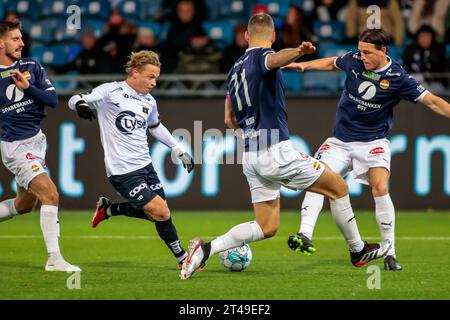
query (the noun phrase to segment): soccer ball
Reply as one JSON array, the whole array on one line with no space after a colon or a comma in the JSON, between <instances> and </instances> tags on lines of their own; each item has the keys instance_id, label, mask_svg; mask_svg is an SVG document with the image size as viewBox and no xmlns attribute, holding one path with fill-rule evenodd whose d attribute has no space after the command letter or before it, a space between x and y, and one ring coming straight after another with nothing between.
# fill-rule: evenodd
<instances>
[{"instance_id":1,"label":"soccer ball","mask_svg":"<svg viewBox=\"0 0 450 320\"><path fill-rule=\"evenodd\" d=\"M241 245L242 246L227 250L219 253L220 260L223 266L227 269L231 271L242 271L250 265L252 258L252 250L248 244Z\"/></svg>"}]
</instances>

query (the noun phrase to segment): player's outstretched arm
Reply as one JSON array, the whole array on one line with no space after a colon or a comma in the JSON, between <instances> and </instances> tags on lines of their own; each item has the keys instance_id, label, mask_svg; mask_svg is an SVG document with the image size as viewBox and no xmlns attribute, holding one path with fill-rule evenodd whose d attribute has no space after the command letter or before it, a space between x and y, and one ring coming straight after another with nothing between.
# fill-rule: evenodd
<instances>
[{"instance_id":1,"label":"player's outstretched arm","mask_svg":"<svg viewBox=\"0 0 450 320\"><path fill-rule=\"evenodd\" d=\"M310 42L303 42L300 46L296 48L289 48L281 50L275 53L269 54L267 57L267 68L271 69L283 67L291 63L300 57L306 54L310 54L316 52L316 47Z\"/></svg>"},{"instance_id":2,"label":"player's outstretched arm","mask_svg":"<svg viewBox=\"0 0 450 320\"><path fill-rule=\"evenodd\" d=\"M235 130L239 128L239 126L237 122L236 117L233 111L231 101L229 96L227 96L225 100L225 116L224 120L225 124L228 128L233 129Z\"/></svg>"},{"instance_id":3,"label":"player's outstretched arm","mask_svg":"<svg viewBox=\"0 0 450 320\"><path fill-rule=\"evenodd\" d=\"M338 57L328 57L330 58L325 58L308 61L304 62L296 63L294 62L287 65L286 68L300 72L303 72L308 70L329 71L337 70L339 68L336 68L335 63L335 59Z\"/></svg>"},{"instance_id":4,"label":"player's outstretched arm","mask_svg":"<svg viewBox=\"0 0 450 320\"><path fill-rule=\"evenodd\" d=\"M450 118L450 104L443 99L429 92L423 97L422 103L429 107L430 109L440 115Z\"/></svg>"},{"instance_id":5,"label":"player's outstretched arm","mask_svg":"<svg viewBox=\"0 0 450 320\"><path fill-rule=\"evenodd\" d=\"M185 151L173 136L163 124L159 122L157 125L149 127L149 131L152 136L164 144L168 147L172 149L175 154L182 162L185 169L190 173L194 168L194 161L192 157Z\"/></svg>"}]
</instances>

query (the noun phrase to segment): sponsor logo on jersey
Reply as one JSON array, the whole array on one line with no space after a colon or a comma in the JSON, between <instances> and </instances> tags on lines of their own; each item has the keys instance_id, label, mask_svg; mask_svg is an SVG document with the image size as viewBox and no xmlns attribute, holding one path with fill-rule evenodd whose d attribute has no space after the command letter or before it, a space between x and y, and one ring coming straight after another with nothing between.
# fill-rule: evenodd
<instances>
[{"instance_id":1,"label":"sponsor logo on jersey","mask_svg":"<svg viewBox=\"0 0 450 320\"><path fill-rule=\"evenodd\" d=\"M17 69L10 69L12 70L7 70L0 73L1 78L7 78L11 76L11 71L14 70L19 70Z\"/></svg>"},{"instance_id":2,"label":"sponsor logo on jersey","mask_svg":"<svg viewBox=\"0 0 450 320\"><path fill-rule=\"evenodd\" d=\"M377 147L373 149L370 152L370 154L380 154L385 153L385 152L384 148L380 147Z\"/></svg>"},{"instance_id":3,"label":"sponsor logo on jersey","mask_svg":"<svg viewBox=\"0 0 450 320\"><path fill-rule=\"evenodd\" d=\"M147 124L143 121L136 119L136 115L134 112L130 111L124 111L120 113L119 113L117 117L115 122L116 126L120 132L126 135L130 135L136 129L145 128Z\"/></svg>"},{"instance_id":4,"label":"sponsor logo on jersey","mask_svg":"<svg viewBox=\"0 0 450 320\"><path fill-rule=\"evenodd\" d=\"M383 89L388 89L390 84L388 80L384 79L380 81L380 87Z\"/></svg>"},{"instance_id":5,"label":"sponsor logo on jersey","mask_svg":"<svg viewBox=\"0 0 450 320\"><path fill-rule=\"evenodd\" d=\"M36 159L34 155L31 153L27 153L26 155L26 159L29 160L35 160Z\"/></svg>"},{"instance_id":6,"label":"sponsor logo on jersey","mask_svg":"<svg viewBox=\"0 0 450 320\"><path fill-rule=\"evenodd\" d=\"M397 77L401 76L401 73L392 72L392 68L390 68L386 73L387 76L397 76Z\"/></svg>"},{"instance_id":7,"label":"sponsor logo on jersey","mask_svg":"<svg viewBox=\"0 0 450 320\"><path fill-rule=\"evenodd\" d=\"M23 99L24 95L23 89L17 86L15 85L17 84L12 84L8 86L6 90L6 97L10 100L16 102L17 102Z\"/></svg>"},{"instance_id":8,"label":"sponsor logo on jersey","mask_svg":"<svg viewBox=\"0 0 450 320\"><path fill-rule=\"evenodd\" d=\"M325 151L330 149L330 145L328 144L324 144L320 147L319 151Z\"/></svg>"},{"instance_id":9,"label":"sponsor logo on jersey","mask_svg":"<svg viewBox=\"0 0 450 320\"><path fill-rule=\"evenodd\" d=\"M316 161L313 163L313 167L315 170L319 170L321 167L318 161Z\"/></svg>"},{"instance_id":10,"label":"sponsor logo on jersey","mask_svg":"<svg viewBox=\"0 0 450 320\"><path fill-rule=\"evenodd\" d=\"M145 107L143 107L143 113L148 114L149 112L149 108Z\"/></svg>"},{"instance_id":11,"label":"sponsor logo on jersey","mask_svg":"<svg viewBox=\"0 0 450 320\"><path fill-rule=\"evenodd\" d=\"M364 100L369 100L373 98L375 96L376 92L376 87L372 82L368 81L365 81L361 83L358 88L358 92Z\"/></svg>"},{"instance_id":12,"label":"sponsor logo on jersey","mask_svg":"<svg viewBox=\"0 0 450 320\"><path fill-rule=\"evenodd\" d=\"M129 193L129 194L131 197L135 197L137 193L138 194L142 189L144 189L148 187L146 183L141 183L140 185L133 188Z\"/></svg>"},{"instance_id":13,"label":"sponsor logo on jersey","mask_svg":"<svg viewBox=\"0 0 450 320\"><path fill-rule=\"evenodd\" d=\"M136 101L141 101L141 99L132 95L126 94L128 93L123 93L123 97L129 99L138 100Z\"/></svg>"},{"instance_id":14,"label":"sponsor logo on jersey","mask_svg":"<svg viewBox=\"0 0 450 320\"><path fill-rule=\"evenodd\" d=\"M376 74L376 73L369 71L363 71L362 75L365 77L378 81L380 79L380 75Z\"/></svg>"},{"instance_id":15,"label":"sponsor logo on jersey","mask_svg":"<svg viewBox=\"0 0 450 320\"><path fill-rule=\"evenodd\" d=\"M35 172L39 171L39 166L35 164L34 165L33 164L31 168L33 172Z\"/></svg>"},{"instance_id":16,"label":"sponsor logo on jersey","mask_svg":"<svg viewBox=\"0 0 450 320\"><path fill-rule=\"evenodd\" d=\"M29 71L24 71L23 74L27 80L30 80L31 79L31 75Z\"/></svg>"}]
</instances>

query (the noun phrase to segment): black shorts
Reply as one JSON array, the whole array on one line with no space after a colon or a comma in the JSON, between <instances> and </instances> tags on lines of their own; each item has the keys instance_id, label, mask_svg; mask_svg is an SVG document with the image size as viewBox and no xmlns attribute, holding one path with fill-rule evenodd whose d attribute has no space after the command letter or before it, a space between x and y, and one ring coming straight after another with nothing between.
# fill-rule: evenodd
<instances>
[{"instance_id":1,"label":"black shorts","mask_svg":"<svg viewBox=\"0 0 450 320\"><path fill-rule=\"evenodd\" d=\"M134 208L141 209L150 201L158 195L165 200L166 198L164 190L156 172L155 171L151 163L144 168L122 175L113 175L109 177L109 180L113 186L119 193L123 197L129 201Z\"/></svg>"}]
</instances>

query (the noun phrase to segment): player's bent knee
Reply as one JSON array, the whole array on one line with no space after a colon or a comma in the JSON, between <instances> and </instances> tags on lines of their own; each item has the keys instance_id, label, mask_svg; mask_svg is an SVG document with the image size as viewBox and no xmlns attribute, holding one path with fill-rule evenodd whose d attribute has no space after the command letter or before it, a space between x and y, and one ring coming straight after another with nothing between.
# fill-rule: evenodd
<instances>
[{"instance_id":1,"label":"player's bent knee","mask_svg":"<svg viewBox=\"0 0 450 320\"><path fill-rule=\"evenodd\" d=\"M275 236L278 230L278 227L280 226L265 226L267 227L263 227L262 229L264 236L265 239L270 238Z\"/></svg>"},{"instance_id":2,"label":"player's bent knee","mask_svg":"<svg viewBox=\"0 0 450 320\"><path fill-rule=\"evenodd\" d=\"M57 206L59 202L59 193L55 190L51 190L45 193L40 197L40 201L45 205L53 205Z\"/></svg>"},{"instance_id":3,"label":"player's bent knee","mask_svg":"<svg viewBox=\"0 0 450 320\"><path fill-rule=\"evenodd\" d=\"M386 184L382 183L372 186L372 193L374 197L378 197L383 196L387 194L388 194L388 188Z\"/></svg>"},{"instance_id":4,"label":"player's bent knee","mask_svg":"<svg viewBox=\"0 0 450 320\"><path fill-rule=\"evenodd\" d=\"M169 219L170 217L170 211L165 201L153 201L153 200L147 204L144 208L144 212L152 218L152 220L157 221L165 221Z\"/></svg>"},{"instance_id":5,"label":"player's bent knee","mask_svg":"<svg viewBox=\"0 0 450 320\"><path fill-rule=\"evenodd\" d=\"M335 173L335 181L333 185L331 194L328 195L330 199L334 200L339 199L347 195L348 193L348 186L344 179L339 175Z\"/></svg>"}]
</instances>

